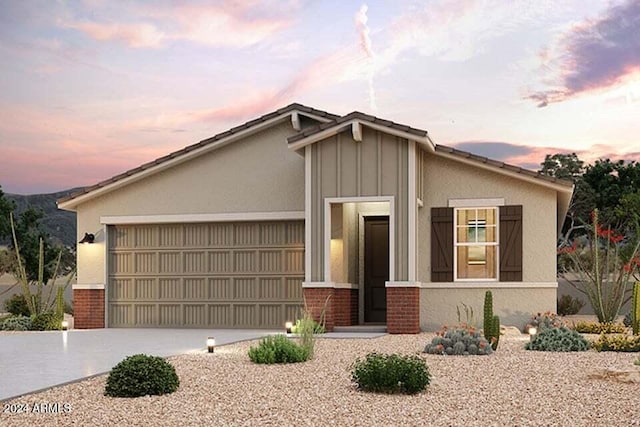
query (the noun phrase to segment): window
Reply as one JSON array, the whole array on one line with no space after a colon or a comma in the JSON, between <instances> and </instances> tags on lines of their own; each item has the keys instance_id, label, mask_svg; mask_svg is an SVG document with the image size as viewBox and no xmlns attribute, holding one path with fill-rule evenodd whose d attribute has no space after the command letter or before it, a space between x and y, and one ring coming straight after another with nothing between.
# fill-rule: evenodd
<instances>
[{"instance_id":1,"label":"window","mask_svg":"<svg viewBox=\"0 0 640 427\"><path fill-rule=\"evenodd\" d=\"M498 246L497 225L497 208L455 208L454 246L455 280L476 279L497 279Z\"/></svg>"}]
</instances>

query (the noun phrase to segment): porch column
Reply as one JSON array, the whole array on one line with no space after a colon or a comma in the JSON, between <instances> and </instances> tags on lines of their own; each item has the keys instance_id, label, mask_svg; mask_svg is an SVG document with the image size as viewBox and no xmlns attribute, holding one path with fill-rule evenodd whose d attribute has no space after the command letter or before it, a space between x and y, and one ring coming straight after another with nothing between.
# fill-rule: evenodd
<instances>
[{"instance_id":1,"label":"porch column","mask_svg":"<svg viewBox=\"0 0 640 427\"><path fill-rule=\"evenodd\" d=\"M420 332L420 321L419 317L420 299L420 289L418 283L402 282L386 282L386 289L387 311L387 332L391 334L416 334Z\"/></svg>"},{"instance_id":2,"label":"porch column","mask_svg":"<svg viewBox=\"0 0 640 427\"><path fill-rule=\"evenodd\" d=\"M78 288L74 286L73 293L74 319L74 329L92 329L105 327L105 292L104 288L100 289L96 289L91 286L87 286L79 285Z\"/></svg>"}]
</instances>

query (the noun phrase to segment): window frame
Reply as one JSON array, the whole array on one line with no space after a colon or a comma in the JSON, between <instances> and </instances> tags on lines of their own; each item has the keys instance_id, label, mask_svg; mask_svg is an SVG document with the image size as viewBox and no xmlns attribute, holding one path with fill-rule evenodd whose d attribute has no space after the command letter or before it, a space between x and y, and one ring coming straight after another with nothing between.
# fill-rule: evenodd
<instances>
[{"instance_id":1,"label":"window frame","mask_svg":"<svg viewBox=\"0 0 640 427\"><path fill-rule=\"evenodd\" d=\"M500 273L499 269L500 265L500 243L499 228L500 220L499 216L500 210L500 206L462 206L453 208L453 282L498 282ZM462 243L458 243L458 212L461 210L486 210L491 208L495 213L495 242L484 242L480 245L479 242L470 242L474 244ZM495 266L496 278L458 278L458 247L462 246L481 246L485 247L489 246L496 247L495 262Z\"/></svg>"}]
</instances>

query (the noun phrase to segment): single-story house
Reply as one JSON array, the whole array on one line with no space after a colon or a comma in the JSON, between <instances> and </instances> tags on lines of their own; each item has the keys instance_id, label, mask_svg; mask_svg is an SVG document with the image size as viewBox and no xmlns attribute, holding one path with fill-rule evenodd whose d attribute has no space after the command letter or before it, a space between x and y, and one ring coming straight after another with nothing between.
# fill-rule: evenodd
<instances>
[{"instance_id":1,"label":"single-story house","mask_svg":"<svg viewBox=\"0 0 640 427\"><path fill-rule=\"evenodd\" d=\"M293 104L99 183L58 201L59 208L77 212L78 239L90 233L93 243L77 245L77 283L74 287L75 326L79 328L123 327L244 328L281 328L285 321L295 320L304 301L317 317L322 312L328 329L344 325L385 324L390 333L414 333L457 321L456 307L472 306L479 321L485 290L493 290L494 310L505 324L523 324L532 312L556 310L556 240L572 195L572 183L433 143L427 131L356 112L341 116L297 104Z\"/></svg>"}]
</instances>

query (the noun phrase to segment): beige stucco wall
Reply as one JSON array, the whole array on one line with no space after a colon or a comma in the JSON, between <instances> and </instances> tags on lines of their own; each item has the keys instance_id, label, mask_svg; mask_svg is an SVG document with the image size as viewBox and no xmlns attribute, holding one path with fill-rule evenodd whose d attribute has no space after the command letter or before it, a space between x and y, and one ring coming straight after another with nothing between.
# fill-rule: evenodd
<instances>
[{"instance_id":1,"label":"beige stucco wall","mask_svg":"<svg viewBox=\"0 0 640 427\"><path fill-rule=\"evenodd\" d=\"M232 213L249 212L304 211L304 158L288 149L286 138L294 134L290 121L286 120L280 124L183 163L81 204L77 208L78 240L87 232L96 233L96 243L92 245L78 245L78 284L103 284L105 279L105 237L99 217L108 216Z\"/></svg>"},{"instance_id":2,"label":"beige stucco wall","mask_svg":"<svg viewBox=\"0 0 640 427\"><path fill-rule=\"evenodd\" d=\"M311 281L324 281L324 204L326 198L340 198L392 196L394 200L395 240L396 261L395 266L395 280L407 280L407 228L408 152L408 140L363 127L363 137L361 142L354 141L349 130L315 143L311 148L311 221L312 225L311 254L312 262Z\"/></svg>"},{"instance_id":3,"label":"beige stucco wall","mask_svg":"<svg viewBox=\"0 0 640 427\"><path fill-rule=\"evenodd\" d=\"M500 316L501 324L521 328L526 324L532 313L556 310L556 288L493 288L474 288L420 289L420 325L422 330L429 331L439 330L443 325L452 325L458 322L456 306L460 308L462 321L466 321L462 303L473 308L476 326L482 327L483 317L483 303L486 290L492 290L494 313Z\"/></svg>"},{"instance_id":4,"label":"beige stucco wall","mask_svg":"<svg viewBox=\"0 0 640 427\"><path fill-rule=\"evenodd\" d=\"M552 286L556 281L556 271L557 195L555 190L432 154L426 154L423 173L424 197L424 207L418 209L418 277L425 287L430 284L430 211L432 207L447 207L449 199L470 199L503 198L506 205L523 205L523 281L508 288L492 289L490 283L479 282L480 288L469 288L460 283L453 282L437 289L421 288L420 315L421 329L434 331L443 325L457 322L456 306L464 303L473 307L478 321L482 322L482 308L485 290L491 289L494 296L494 312L501 316L502 323L508 325L523 326L534 311L556 311L556 287L535 287L538 286Z\"/></svg>"},{"instance_id":5,"label":"beige stucco wall","mask_svg":"<svg viewBox=\"0 0 640 427\"><path fill-rule=\"evenodd\" d=\"M430 282L430 211L432 207L447 207L449 199L480 198L504 198L505 205L523 205L523 282L556 282L556 243L557 237L556 202L557 196L555 190L452 160L430 154L426 156L424 175L425 194L424 199L424 207L418 209L418 250L419 254L418 277L421 282Z\"/></svg>"}]
</instances>

